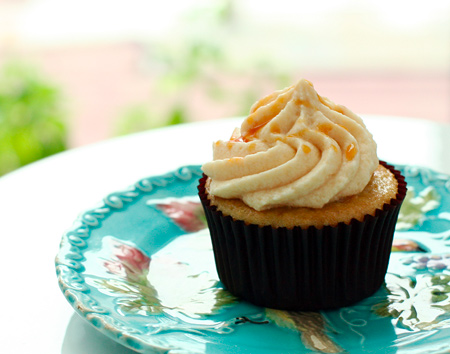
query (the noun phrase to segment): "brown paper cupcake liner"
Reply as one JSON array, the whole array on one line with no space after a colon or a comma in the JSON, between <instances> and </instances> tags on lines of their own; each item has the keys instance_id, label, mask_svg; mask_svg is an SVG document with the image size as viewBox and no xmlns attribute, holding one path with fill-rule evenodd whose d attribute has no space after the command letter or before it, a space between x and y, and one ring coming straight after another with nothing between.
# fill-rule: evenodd
<instances>
[{"instance_id":1,"label":"brown paper cupcake liner","mask_svg":"<svg viewBox=\"0 0 450 354\"><path fill-rule=\"evenodd\" d=\"M391 171L398 181L398 192L396 198L376 211L375 216L366 215L363 221L353 220L348 224L340 223L336 226L326 226L320 229L312 226L306 229L298 227L291 229L249 224L222 214L216 207L211 205L205 191L205 183L208 176L203 176L198 187L200 199L204 208L211 237L218 274L221 281L231 293L256 305L277 309L310 311L336 308L350 305L372 295L381 287L387 270L395 226L400 208L406 193L406 183L404 177L391 166L380 160L380 163Z\"/></svg>"}]
</instances>

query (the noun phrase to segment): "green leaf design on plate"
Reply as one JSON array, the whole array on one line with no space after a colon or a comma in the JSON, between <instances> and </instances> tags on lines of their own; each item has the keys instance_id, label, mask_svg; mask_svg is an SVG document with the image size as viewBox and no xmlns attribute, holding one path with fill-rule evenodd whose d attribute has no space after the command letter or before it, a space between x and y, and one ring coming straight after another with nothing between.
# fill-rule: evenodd
<instances>
[{"instance_id":1,"label":"green leaf design on plate","mask_svg":"<svg viewBox=\"0 0 450 354\"><path fill-rule=\"evenodd\" d=\"M440 197L435 188L430 186L421 191L416 197L414 187L409 187L408 191L404 200L398 217L398 221L396 227L397 230L407 230L419 225L424 221L426 213L436 209L440 206Z\"/></svg>"},{"instance_id":2,"label":"green leaf design on plate","mask_svg":"<svg viewBox=\"0 0 450 354\"><path fill-rule=\"evenodd\" d=\"M443 274L434 275L430 274L419 275L413 278L391 274L387 274L386 279L386 287L388 294L386 299L380 303L373 306L372 309L378 315L384 317L391 317L396 319L397 324L411 331L422 330L428 330L450 326L450 276Z\"/></svg>"},{"instance_id":3,"label":"green leaf design on plate","mask_svg":"<svg viewBox=\"0 0 450 354\"><path fill-rule=\"evenodd\" d=\"M324 317L320 312L285 311L270 309L265 309L267 318L280 327L300 332L301 340L306 347L317 352L326 353L339 353L343 351L343 349L337 345L327 333L330 332L331 327Z\"/></svg>"},{"instance_id":4,"label":"green leaf design on plate","mask_svg":"<svg viewBox=\"0 0 450 354\"><path fill-rule=\"evenodd\" d=\"M119 296L116 302L123 315L131 314L134 315L148 315L161 313L163 309L156 290L154 287L149 284L140 284L122 280L112 279L101 279L94 282L99 288L110 295Z\"/></svg>"},{"instance_id":5,"label":"green leaf design on plate","mask_svg":"<svg viewBox=\"0 0 450 354\"><path fill-rule=\"evenodd\" d=\"M183 236L187 242L167 251L156 255L151 259L137 248L111 238L113 247L111 257L103 261L103 267L114 277L101 279L97 279L93 281L100 291L116 297L116 303L119 311L124 315L149 315L161 313L167 310L173 310L190 317L196 318L200 315L210 315L216 313L223 308L236 302L236 298L220 286L214 272L199 270L192 267L191 262L183 262L173 256L172 251L183 251L186 244L197 249L200 258L205 252L209 252L209 248L203 249L203 240L207 233L197 233Z\"/></svg>"}]
</instances>

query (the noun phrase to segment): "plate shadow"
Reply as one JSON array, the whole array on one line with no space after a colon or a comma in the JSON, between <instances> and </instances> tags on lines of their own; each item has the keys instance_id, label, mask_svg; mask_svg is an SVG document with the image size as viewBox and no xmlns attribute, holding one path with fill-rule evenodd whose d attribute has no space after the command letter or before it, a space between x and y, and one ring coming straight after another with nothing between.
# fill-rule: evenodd
<instances>
[{"instance_id":1,"label":"plate shadow","mask_svg":"<svg viewBox=\"0 0 450 354\"><path fill-rule=\"evenodd\" d=\"M66 331L62 346L61 353L64 354L77 354L81 353L88 354L136 354L136 352L116 342L100 332L80 317L77 313L73 313L68 325Z\"/></svg>"}]
</instances>

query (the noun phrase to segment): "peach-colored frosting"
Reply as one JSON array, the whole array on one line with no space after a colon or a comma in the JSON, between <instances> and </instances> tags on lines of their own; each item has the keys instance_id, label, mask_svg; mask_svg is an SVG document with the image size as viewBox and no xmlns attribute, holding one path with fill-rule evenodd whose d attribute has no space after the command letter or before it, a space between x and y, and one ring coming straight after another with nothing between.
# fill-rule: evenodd
<instances>
[{"instance_id":1,"label":"peach-colored frosting","mask_svg":"<svg viewBox=\"0 0 450 354\"><path fill-rule=\"evenodd\" d=\"M281 91L277 91L255 103L249 115L239 128L235 129L230 141L218 141L213 144L213 161L204 164L202 168L205 174L211 178L209 193L222 198L238 198L254 209L261 210L282 206L322 208L328 202L360 193L366 186L379 163L376 151L376 144L364 124L361 118L346 108L318 95L309 81L302 79L296 84Z\"/></svg>"}]
</instances>

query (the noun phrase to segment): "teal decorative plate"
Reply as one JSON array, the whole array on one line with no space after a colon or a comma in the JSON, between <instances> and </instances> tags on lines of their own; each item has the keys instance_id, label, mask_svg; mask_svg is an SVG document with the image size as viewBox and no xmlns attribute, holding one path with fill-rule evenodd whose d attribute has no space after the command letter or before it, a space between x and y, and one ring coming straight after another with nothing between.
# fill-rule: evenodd
<instances>
[{"instance_id":1,"label":"teal decorative plate","mask_svg":"<svg viewBox=\"0 0 450 354\"><path fill-rule=\"evenodd\" d=\"M450 351L450 177L420 167L398 166L407 179L409 191L401 211L385 286L373 296L353 306L325 312L288 312L260 308L234 298L221 286L216 273L211 246L196 188L201 172L199 166L186 166L166 175L143 179L127 190L111 194L97 207L82 214L71 230L63 236L60 251L56 258L56 268L59 284L65 296L77 313L106 335L120 343L139 352L154 353L382 353L441 353Z\"/></svg>"}]
</instances>

